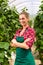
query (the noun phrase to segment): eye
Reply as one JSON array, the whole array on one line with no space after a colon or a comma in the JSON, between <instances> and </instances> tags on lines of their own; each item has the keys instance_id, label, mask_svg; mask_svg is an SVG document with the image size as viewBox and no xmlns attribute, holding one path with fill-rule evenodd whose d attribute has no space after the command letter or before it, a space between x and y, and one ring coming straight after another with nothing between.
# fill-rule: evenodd
<instances>
[{"instance_id":1,"label":"eye","mask_svg":"<svg viewBox=\"0 0 43 65\"><path fill-rule=\"evenodd\" d=\"M23 21L25 18L22 18Z\"/></svg>"},{"instance_id":2,"label":"eye","mask_svg":"<svg viewBox=\"0 0 43 65\"><path fill-rule=\"evenodd\" d=\"M24 20L26 18L19 18L19 20Z\"/></svg>"}]
</instances>

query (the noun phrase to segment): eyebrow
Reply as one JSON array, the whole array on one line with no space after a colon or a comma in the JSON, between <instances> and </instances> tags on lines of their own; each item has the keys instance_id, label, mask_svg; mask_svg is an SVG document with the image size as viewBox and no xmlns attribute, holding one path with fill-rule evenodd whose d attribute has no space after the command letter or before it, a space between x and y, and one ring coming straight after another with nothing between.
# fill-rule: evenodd
<instances>
[{"instance_id":1,"label":"eyebrow","mask_svg":"<svg viewBox=\"0 0 43 65\"><path fill-rule=\"evenodd\" d=\"M24 17L20 18L18 19L24 19Z\"/></svg>"}]
</instances>

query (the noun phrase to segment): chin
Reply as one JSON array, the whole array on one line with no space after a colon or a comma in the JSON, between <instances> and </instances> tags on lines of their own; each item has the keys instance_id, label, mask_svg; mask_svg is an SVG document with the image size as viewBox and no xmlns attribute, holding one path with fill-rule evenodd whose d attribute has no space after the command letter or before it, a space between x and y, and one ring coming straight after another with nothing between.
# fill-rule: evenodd
<instances>
[{"instance_id":1,"label":"chin","mask_svg":"<svg viewBox=\"0 0 43 65\"><path fill-rule=\"evenodd\" d=\"M24 24L20 24L23 26L26 26L25 22Z\"/></svg>"}]
</instances>

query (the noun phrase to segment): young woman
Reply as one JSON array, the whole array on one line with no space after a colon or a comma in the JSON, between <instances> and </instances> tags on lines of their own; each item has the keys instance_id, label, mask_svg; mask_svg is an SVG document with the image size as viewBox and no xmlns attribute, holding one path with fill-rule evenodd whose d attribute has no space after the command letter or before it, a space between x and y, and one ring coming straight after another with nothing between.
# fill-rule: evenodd
<instances>
[{"instance_id":1,"label":"young woman","mask_svg":"<svg viewBox=\"0 0 43 65\"><path fill-rule=\"evenodd\" d=\"M14 65L35 65L35 61L31 51L31 48L35 40L35 32L33 28L30 28L29 23L28 25L29 19L29 14L26 12L21 12L19 16L19 21L22 26L22 29L18 29L15 34L14 38L12 39L11 44L12 47L16 47L16 57Z\"/></svg>"}]
</instances>

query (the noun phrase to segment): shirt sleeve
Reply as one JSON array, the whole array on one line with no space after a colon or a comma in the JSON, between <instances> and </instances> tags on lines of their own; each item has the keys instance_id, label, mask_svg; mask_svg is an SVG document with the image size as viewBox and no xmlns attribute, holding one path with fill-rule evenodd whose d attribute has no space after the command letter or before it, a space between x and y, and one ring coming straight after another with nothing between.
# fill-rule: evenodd
<instances>
[{"instance_id":1,"label":"shirt sleeve","mask_svg":"<svg viewBox=\"0 0 43 65\"><path fill-rule=\"evenodd\" d=\"M35 31L31 29L28 34L29 34L28 37L29 38L31 39L25 43L31 48L35 40Z\"/></svg>"}]
</instances>

